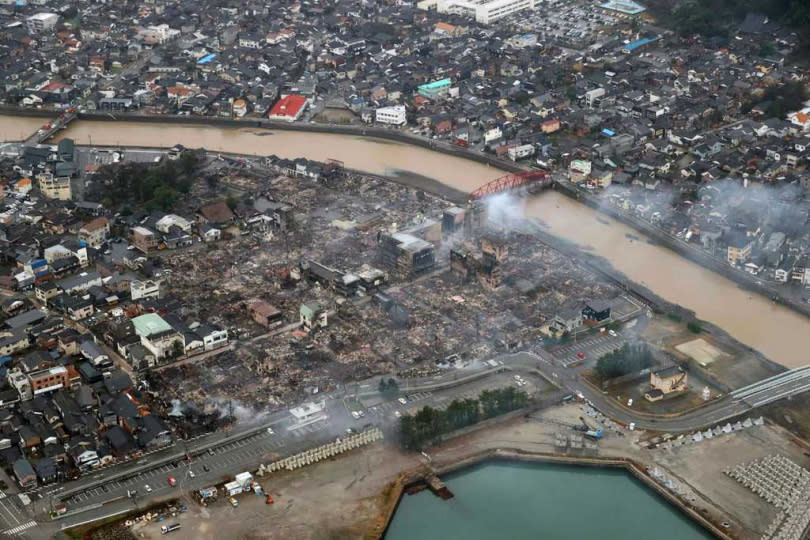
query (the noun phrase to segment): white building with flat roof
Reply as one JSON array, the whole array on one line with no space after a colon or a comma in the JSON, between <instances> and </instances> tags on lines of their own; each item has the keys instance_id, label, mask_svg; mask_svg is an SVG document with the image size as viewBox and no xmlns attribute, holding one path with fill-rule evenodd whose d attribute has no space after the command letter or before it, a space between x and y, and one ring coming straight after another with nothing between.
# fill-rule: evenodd
<instances>
[{"instance_id":1,"label":"white building with flat roof","mask_svg":"<svg viewBox=\"0 0 810 540\"><path fill-rule=\"evenodd\" d=\"M483 24L489 24L502 18L525 9L533 9L535 6L535 0L437 0L436 5L438 13L446 13L459 15L474 18L476 22Z\"/></svg>"},{"instance_id":2,"label":"white building with flat roof","mask_svg":"<svg viewBox=\"0 0 810 540\"><path fill-rule=\"evenodd\" d=\"M54 13L48 13L44 12L42 13L38 13L31 16L26 19L26 24L29 32L34 34L52 30L55 26L58 20L58 15Z\"/></svg>"},{"instance_id":3,"label":"white building with flat roof","mask_svg":"<svg viewBox=\"0 0 810 540\"><path fill-rule=\"evenodd\" d=\"M378 123L401 126L407 124L406 109L404 105L396 105L385 107L377 108L375 112L375 121Z\"/></svg>"},{"instance_id":4,"label":"white building with flat roof","mask_svg":"<svg viewBox=\"0 0 810 540\"><path fill-rule=\"evenodd\" d=\"M291 408L289 411L291 415L296 423L304 423L324 416L325 407L325 400L317 403L313 402L308 402L303 404L298 407Z\"/></svg>"}]
</instances>

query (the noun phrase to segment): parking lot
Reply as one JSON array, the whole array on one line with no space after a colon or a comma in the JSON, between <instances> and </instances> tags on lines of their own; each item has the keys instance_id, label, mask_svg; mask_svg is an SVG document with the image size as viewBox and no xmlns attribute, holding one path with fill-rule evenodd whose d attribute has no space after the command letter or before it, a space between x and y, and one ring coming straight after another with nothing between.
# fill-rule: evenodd
<instances>
[{"instance_id":1,"label":"parking lot","mask_svg":"<svg viewBox=\"0 0 810 540\"><path fill-rule=\"evenodd\" d=\"M247 438L218 447L195 458L189 464L186 460L160 466L129 478L110 482L102 486L87 490L74 495L65 501L70 509L74 509L127 497L127 492L137 490L137 498L147 495L159 497L174 492L179 495L190 490L224 481L243 468L256 466L263 457L273 453L286 454L298 451L298 446L302 448L312 446L312 439L330 438L327 422L317 422L293 430L277 429L273 434L263 431ZM169 486L168 477L173 477L176 481L176 487ZM147 484L152 491L147 491Z\"/></svg>"},{"instance_id":2,"label":"parking lot","mask_svg":"<svg viewBox=\"0 0 810 540\"><path fill-rule=\"evenodd\" d=\"M607 332L594 336L589 336L585 338L561 347L555 348L552 352L558 363L564 367L570 367L573 365L586 362L592 360L596 360L600 357L621 347L626 342L619 334L613 336Z\"/></svg>"},{"instance_id":3,"label":"parking lot","mask_svg":"<svg viewBox=\"0 0 810 540\"><path fill-rule=\"evenodd\" d=\"M507 18L508 22L514 24L524 32L536 33L541 42L558 44L577 49L582 49L596 42L609 40L610 33L605 30L617 24L618 18L591 5L581 5L557 0L541 4L533 11L523 11Z\"/></svg>"}]
</instances>

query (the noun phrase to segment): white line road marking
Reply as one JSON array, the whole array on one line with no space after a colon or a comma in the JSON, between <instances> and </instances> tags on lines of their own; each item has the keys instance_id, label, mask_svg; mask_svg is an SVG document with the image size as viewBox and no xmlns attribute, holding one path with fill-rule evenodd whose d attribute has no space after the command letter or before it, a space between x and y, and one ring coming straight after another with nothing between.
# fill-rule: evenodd
<instances>
[{"instance_id":1,"label":"white line road marking","mask_svg":"<svg viewBox=\"0 0 810 540\"><path fill-rule=\"evenodd\" d=\"M37 525L37 521L30 521L30 522L20 525L12 529L4 531L4 534L9 535L13 535L17 534Z\"/></svg>"}]
</instances>

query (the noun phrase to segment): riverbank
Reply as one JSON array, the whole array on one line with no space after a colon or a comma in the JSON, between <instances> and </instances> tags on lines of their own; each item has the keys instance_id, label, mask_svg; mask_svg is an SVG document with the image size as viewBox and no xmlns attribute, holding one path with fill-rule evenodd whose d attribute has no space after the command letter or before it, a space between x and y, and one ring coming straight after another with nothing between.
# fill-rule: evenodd
<instances>
[{"instance_id":1,"label":"riverbank","mask_svg":"<svg viewBox=\"0 0 810 540\"><path fill-rule=\"evenodd\" d=\"M610 226L600 223L602 213L565 195L553 191L525 201L526 217L539 219L546 224L546 231L605 259L610 266L641 287L645 287L669 302L683 306L697 317L721 328L738 340L785 367L796 367L806 362L794 351L810 348L810 320L795 311L743 290L734 282L654 242L628 241L627 235L639 230L618 220ZM246 127L213 127L182 122L189 117L178 117L166 125L150 122L76 121L56 138L69 136L77 142L130 147L170 147L178 143L194 148L256 156L276 155L290 159L301 157L318 161L340 158L348 168L387 178L398 179L404 183L426 178L435 186L441 184L466 194L504 173L503 169L457 156L400 142L365 137L305 132L288 125L277 131ZM16 120L9 117L0 117L0 127Z\"/></svg>"},{"instance_id":2,"label":"riverbank","mask_svg":"<svg viewBox=\"0 0 810 540\"><path fill-rule=\"evenodd\" d=\"M691 246L644 221L620 212L615 208L604 204L596 197L583 192L576 187L566 182L557 182L556 186L559 192L573 199L613 218L635 229L661 245L698 264L738 284L746 289L777 301L789 308L805 316L810 317L810 305L801 303L792 298L788 297L774 287L765 286L760 280L748 273L737 269L699 249Z\"/></svg>"},{"instance_id":3,"label":"riverbank","mask_svg":"<svg viewBox=\"0 0 810 540\"><path fill-rule=\"evenodd\" d=\"M115 113L87 112L77 114L79 120L109 122L136 122L153 124L198 125L243 128L255 127L261 129L357 136L388 140L415 146L488 165L507 172L517 172L528 170L526 166L467 149L450 143L420 137L398 129L346 124L291 123L252 118L240 120L212 117L189 116L147 115L132 113ZM684 257L752 291L779 302L803 316L810 317L810 306L794 300L775 288L766 286L749 274L733 269L723 262L689 246L649 224L605 206L593 196L583 193L575 187L565 182L557 182L561 193L612 217L648 236L655 241ZM461 202L463 192L455 188L451 191L445 190L432 179L417 175L410 178L393 177L395 181L451 198L455 202ZM45 118L53 115L48 111L22 109L13 113L21 116ZM12 113L11 109L1 109L0 113L5 112Z\"/></svg>"}]
</instances>

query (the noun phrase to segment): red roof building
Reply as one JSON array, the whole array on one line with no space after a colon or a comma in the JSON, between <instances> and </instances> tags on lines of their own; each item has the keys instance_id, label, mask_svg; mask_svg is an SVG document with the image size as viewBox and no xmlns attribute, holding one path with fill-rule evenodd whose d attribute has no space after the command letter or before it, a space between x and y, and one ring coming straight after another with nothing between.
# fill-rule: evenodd
<instances>
[{"instance_id":1,"label":"red roof building","mask_svg":"<svg viewBox=\"0 0 810 540\"><path fill-rule=\"evenodd\" d=\"M291 94L280 99L272 108L269 113L268 118L272 120L276 120L292 122L298 120L305 110L307 103L307 98L303 96L295 94Z\"/></svg>"}]
</instances>

